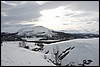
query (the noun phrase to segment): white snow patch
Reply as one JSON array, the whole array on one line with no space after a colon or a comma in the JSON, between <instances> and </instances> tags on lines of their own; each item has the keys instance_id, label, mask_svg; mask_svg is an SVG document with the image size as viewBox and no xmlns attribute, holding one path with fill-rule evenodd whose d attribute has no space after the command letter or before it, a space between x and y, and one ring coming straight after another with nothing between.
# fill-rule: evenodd
<instances>
[{"instance_id":1,"label":"white snow patch","mask_svg":"<svg viewBox=\"0 0 100 67\"><path fill-rule=\"evenodd\" d=\"M70 63L71 62L75 62L75 65L77 65L83 62L84 59L90 60L94 61L92 62L87 66L99 66L99 38L93 38L91 39L78 39L66 41L56 43L48 45L47 45L43 48L46 49L42 52L45 52L49 50L49 54L52 54L53 52L53 48L54 48L58 47L60 52L64 51L65 49L71 47L76 47L72 50L71 50L69 54L61 61L62 65L65 65Z\"/></svg>"},{"instance_id":2,"label":"white snow patch","mask_svg":"<svg viewBox=\"0 0 100 67\"><path fill-rule=\"evenodd\" d=\"M23 48L18 46L18 43L20 42L3 42L3 46L1 46L1 66L53 66L53 64L52 63L48 63L44 58L44 53L36 52Z\"/></svg>"}]
</instances>

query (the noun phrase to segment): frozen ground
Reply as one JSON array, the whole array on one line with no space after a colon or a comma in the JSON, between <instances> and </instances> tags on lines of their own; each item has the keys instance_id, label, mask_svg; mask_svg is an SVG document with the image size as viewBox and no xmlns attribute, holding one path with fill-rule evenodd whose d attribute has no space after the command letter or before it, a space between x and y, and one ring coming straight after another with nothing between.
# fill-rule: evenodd
<instances>
[{"instance_id":1,"label":"frozen ground","mask_svg":"<svg viewBox=\"0 0 100 67\"><path fill-rule=\"evenodd\" d=\"M61 62L63 66L64 65L71 63L69 62L75 62L74 65L78 65L78 64L83 62L84 59L92 60L94 62L90 62L92 63L87 66L99 66L99 38L93 38L91 39L77 39L73 40L65 41L60 42L51 44L44 44L45 46L44 45L44 50L42 52L38 52L32 51L30 49L37 48L39 47L37 46L35 46L34 43L28 43L30 42L25 43L31 48L29 49L26 49L18 46L19 42L20 41L15 42L17 41L13 42L3 42L2 45L4 46L1 46L1 66L53 66L55 65L50 62L47 62L48 59L44 59L45 52L49 50L49 52L50 53L46 54L48 58L52 58L48 55L52 55L53 49L54 48L58 47L60 52L61 52L67 48L70 47L76 47L71 51L70 52Z\"/></svg>"},{"instance_id":2,"label":"frozen ground","mask_svg":"<svg viewBox=\"0 0 100 67\"><path fill-rule=\"evenodd\" d=\"M84 59L90 60L94 61L92 62L88 65L86 66L99 66L99 38L93 38L91 39L78 39L66 41L61 42L48 45L47 44L44 48L44 53L48 51L49 51L49 54L52 54L53 53L53 49L57 49L61 52L65 50L67 48L72 47L76 47L72 50L71 50L69 54L61 61L62 65L64 65L68 64L72 62L74 62L74 65L78 66L76 65L81 64L82 64Z\"/></svg>"},{"instance_id":3,"label":"frozen ground","mask_svg":"<svg viewBox=\"0 0 100 67\"><path fill-rule=\"evenodd\" d=\"M1 45L1 66L53 66L53 64L52 63L48 63L44 58L44 53L36 52L23 48L18 46L18 43L20 42L5 42L4 42L2 47Z\"/></svg>"}]
</instances>

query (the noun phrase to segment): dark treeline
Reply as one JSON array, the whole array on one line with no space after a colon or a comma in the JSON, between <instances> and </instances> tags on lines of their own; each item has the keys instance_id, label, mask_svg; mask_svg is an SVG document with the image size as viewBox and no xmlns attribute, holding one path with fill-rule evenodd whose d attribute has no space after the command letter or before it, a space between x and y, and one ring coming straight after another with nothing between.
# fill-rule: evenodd
<instances>
[{"instance_id":1,"label":"dark treeline","mask_svg":"<svg viewBox=\"0 0 100 67\"><path fill-rule=\"evenodd\" d=\"M21 41L22 40L20 36L16 34L18 34L18 32L14 33L2 32L1 35L1 41Z\"/></svg>"},{"instance_id":2,"label":"dark treeline","mask_svg":"<svg viewBox=\"0 0 100 67\"><path fill-rule=\"evenodd\" d=\"M40 40L57 40L62 41L74 39L83 38L95 38L99 37L99 34L95 34L89 33L91 34L83 33L76 33L78 34L74 33L67 33L61 32L51 31L56 34L51 36L43 35L33 35L38 38L38 37L42 37L44 38ZM1 41L22 41L23 39L21 38L30 38L34 37L30 35L30 36L23 35L22 37L22 35L18 35L18 32L14 33L1 32Z\"/></svg>"}]
</instances>

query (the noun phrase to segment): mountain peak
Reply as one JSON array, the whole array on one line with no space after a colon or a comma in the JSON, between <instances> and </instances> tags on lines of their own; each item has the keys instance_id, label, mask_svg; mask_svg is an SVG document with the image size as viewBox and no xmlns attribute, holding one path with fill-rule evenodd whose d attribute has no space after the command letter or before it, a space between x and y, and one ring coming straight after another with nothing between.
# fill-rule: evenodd
<instances>
[{"instance_id":1,"label":"mountain peak","mask_svg":"<svg viewBox=\"0 0 100 67\"><path fill-rule=\"evenodd\" d=\"M19 30L18 33L20 35L34 35L36 34L39 35L37 34L41 35L39 34L44 35L48 35L52 34L52 30L49 29L42 26L34 26L32 27L26 27Z\"/></svg>"}]
</instances>

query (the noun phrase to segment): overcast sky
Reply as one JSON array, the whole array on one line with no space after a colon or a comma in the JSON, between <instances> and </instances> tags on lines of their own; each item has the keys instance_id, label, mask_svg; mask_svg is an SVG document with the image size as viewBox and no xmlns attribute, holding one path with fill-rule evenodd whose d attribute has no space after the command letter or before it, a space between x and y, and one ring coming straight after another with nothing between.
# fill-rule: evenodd
<instances>
[{"instance_id":1,"label":"overcast sky","mask_svg":"<svg viewBox=\"0 0 100 67\"><path fill-rule=\"evenodd\" d=\"M74 29L76 30L80 30L95 31L99 30L99 1L1 1L1 31L10 32L15 32L22 28L26 27L35 26L41 25L42 26L55 30L71 30L69 29L74 30Z\"/></svg>"}]
</instances>

